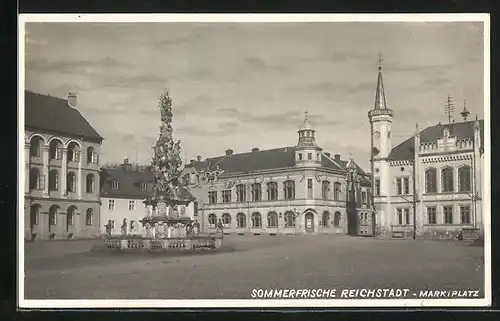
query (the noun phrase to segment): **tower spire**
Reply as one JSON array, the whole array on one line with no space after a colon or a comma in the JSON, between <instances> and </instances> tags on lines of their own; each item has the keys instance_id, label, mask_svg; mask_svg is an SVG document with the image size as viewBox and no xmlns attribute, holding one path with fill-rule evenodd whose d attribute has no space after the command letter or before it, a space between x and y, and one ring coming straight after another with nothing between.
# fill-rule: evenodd
<instances>
[{"instance_id":1,"label":"tower spire","mask_svg":"<svg viewBox=\"0 0 500 321\"><path fill-rule=\"evenodd\" d=\"M375 110L380 109L387 109L386 102L384 87L383 83L382 70L382 65L383 59L382 54L383 53L379 52L378 63L378 76L376 92L375 103L374 108Z\"/></svg>"},{"instance_id":2,"label":"tower spire","mask_svg":"<svg viewBox=\"0 0 500 321\"><path fill-rule=\"evenodd\" d=\"M460 113L463 118L464 121L467 121L468 117L469 117L470 113L467 109L466 106L466 102L464 99L464 108L462 112Z\"/></svg>"}]
</instances>

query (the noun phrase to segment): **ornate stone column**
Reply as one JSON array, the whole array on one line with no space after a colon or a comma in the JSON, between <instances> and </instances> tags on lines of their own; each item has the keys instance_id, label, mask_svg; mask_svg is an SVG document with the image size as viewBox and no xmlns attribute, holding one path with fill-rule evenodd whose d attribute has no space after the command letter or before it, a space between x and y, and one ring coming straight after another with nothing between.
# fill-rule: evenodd
<instances>
[{"instance_id":1,"label":"ornate stone column","mask_svg":"<svg viewBox=\"0 0 500 321\"><path fill-rule=\"evenodd\" d=\"M62 149L62 160L61 179L61 196L66 197L67 195L67 153L68 151L66 147Z\"/></svg>"},{"instance_id":2,"label":"ornate stone column","mask_svg":"<svg viewBox=\"0 0 500 321\"><path fill-rule=\"evenodd\" d=\"M44 145L43 148L43 166L44 186L44 190L43 194L45 198L49 196L49 152L50 148L48 145Z\"/></svg>"}]
</instances>

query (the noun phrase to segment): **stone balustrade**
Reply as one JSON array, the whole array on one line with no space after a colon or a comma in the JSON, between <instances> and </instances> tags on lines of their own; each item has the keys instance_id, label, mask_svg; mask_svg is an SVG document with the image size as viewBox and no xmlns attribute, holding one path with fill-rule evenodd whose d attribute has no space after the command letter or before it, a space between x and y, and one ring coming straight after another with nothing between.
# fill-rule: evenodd
<instances>
[{"instance_id":1,"label":"stone balustrade","mask_svg":"<svg viewBox=\"0 0 500 321\"><path fill-rule=\"evenodd\" d=\"M162 250L166 251L177 250L187 250L185 251L204 249L218 249L222 248L222 244L223 236L212 235L210 236L196 236L189 238L160 238L156 239L139 237L108 237L105 241L106 247L109 248L124 250L132 250L136 249L141 250Z\"/></svg>"}]
</instances>

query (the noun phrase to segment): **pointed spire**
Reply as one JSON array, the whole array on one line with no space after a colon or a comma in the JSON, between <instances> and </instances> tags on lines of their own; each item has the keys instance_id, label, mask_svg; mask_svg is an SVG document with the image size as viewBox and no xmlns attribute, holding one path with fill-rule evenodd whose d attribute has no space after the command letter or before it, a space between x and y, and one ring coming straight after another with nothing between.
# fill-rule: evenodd
<instances>
[{"instance_id":1,"label":"pointed spire","mask_svg":"<svg viewBox=\"0 0 500 321\"><path fill-rule=\"evenodd\" d=\"M308 113L309 112L305 111L305 115L304 120L299 130L299 131L306 130L312 130L312 128L308 120Z\"/></svg>"},{"instance_id":2,"label":"pointed spire","mask_svg":"<svg viewBox=\"0 0 500 321\"><path fill-rule=\"evenodd\" d=\"M466 101L464 99L464 108L462 112L460 113L464 120L465 121L467 121L468 117L469 117L470 113L467 109L466 105Z\"/></svg>"},{"instance_id":3,"label":"pointed spire","mask_svg":"<svg viewBox=\"0 0 500 321\"><path fill-rule=\"evenodd\" d=\"M381 51L380 53L379 51L378 68L378 76L376 94L374 109L387 109L386 105L386 101L382 74L382 64L383 60Z\"/></svg>"}]
</instances>

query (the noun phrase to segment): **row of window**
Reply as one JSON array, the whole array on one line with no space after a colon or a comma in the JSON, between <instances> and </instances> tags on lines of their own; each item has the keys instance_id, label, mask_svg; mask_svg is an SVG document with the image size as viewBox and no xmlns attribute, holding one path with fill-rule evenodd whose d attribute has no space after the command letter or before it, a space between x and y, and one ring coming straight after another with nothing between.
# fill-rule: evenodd
<instances>
[{"instance_id":1,"label":"row of window","mask_svg":"<svg viewBox=\"0 0 500 321\"><path fill-rule=\"evenodd\" d=\"M471 192L471 167L467 165L458 168L458 192ZM454 192L454 169L451 167L446 167L441 170L441 192ZM426 193L437 193L437 169L434 168L430 168L425 171L425 189Z\"/></svg>"},{"instance_id":2,"label":"row of window","mask_svg":"<svg viewBox=\"0 0 500 321\"><path fill-rule=\"evenodd\" d=\"M291 228L296 226L296 216L294 212L289 211L284 213L284 227L287 227ZM269 212L267 215L267 227L276 228L278 227L278 214L275 212ZM262 228L262 215L258 212L256 212L251 215L251 228ZM237 213L236 218L237 228L247 228L247 219L245 213ZM224 213L219 220L222 223L223 227L230 227L232 219L230 213ZM330 213L326 210L322 215L321 226L326 227L330 227L331 224L330 219ZM217 222L217 216L212 212L208 217L208 225L212 228L216 226ZM333 226L340 227L341 213L336 211L334 215Z\"/></svg>"},{"instance_id":3,"label":"row of window","mask_svg":"<svg viewBox=\"0 0 500 321\"><path fill-rule=\"evenodd\" d=\"M413 224L411 220L413 217L409 208L396 208L396 224L401 225L409 225ZM443 224L455 224L458 222L454 222L454 206L443 206L443 212L442 210L443 220ZM471 224L471 207L468 205L460 206L460 224ZM437 206L427 206L427 224L437 224Z\"/></svg>"},{"instance_id":4,"label":"row of window","mask_svg":"<svg viewBox=\"0 0 500 321\"><path fill-rule=\"evenodd\" d=\"M471 167L467 165L458 168L458 192L471 192ZM454 169L451 167L446 167L441 170L441 192L445 193L454 191ZM438 193L437 184L437 169L433 168L430 168L425 171L425 193ZM407 177L396 178L396 195L410 195L409 178ZM375 179L375 195L380 195L380 179Z\"/></svg>"},{"instance_id":5,"label":"row of window","mask_svg":"<svg viewBox=\"0 0 500 321\"><path fill-rule=\"evenodd\" d=\"M307 152L307 160L312 160L313 158L313 153L309 152L308 154ZM303 160L303 155L302 153L298 153L298 160ZM319 161L320 161L320 154L318 153L316 153L316 160Z\"/></svg>"},{"instance_id":6,"label":"row of window","mask_svg":"<svg viewBox=\"0 0 500 321\"><path fill-rule=\"evenodd\" d=\"M283 183L283 198L286 200L290 200L295 199L295 181L288 180ZM250 191L251 201L262 201L262 187L261 183L254 183L249 186ZM278 183L274 182L270 182L266 184L267 186L267 200L278 200L279 194ZM236 202L247 202L247 186L243 184L236 185ZM331 199L330 190L331 192L331 183L327 181L322 181L322 199L327 200ZM221 192L222 198L222 203L232 203L232 189L226 189ZM333 200L340 200L341 183L335 181L333 189ZM209 204L214 204L218 203L218 191L209 191L208 196ZM308 192L308 197L312 199L313 180L309 178L307 182Z\"/></svg>"},{"instance_id":7,"label":"row of window","mask_svg":"<svg viewBox=\"0 0 500 321\"><path fill-rule=\"evenodd\" d=\"M111 182L110 180L111 189L115 190L119 190L120 187L119 182L120 181L113 180ZM140 186L141 191L148 191L148 184L146 183L141 183Z\"/></svg>"},{"instance_id":8,"label":"row of window","mask_svg":"<svg viewBox=\"0 0 500 321\"><path fill-rule=\"evenodd\" d=\"M134 200L129 200L128 203L128 207L129 211L135 211L136 209L136 201ZM110 199L109 201L108 199L108 210L113 211L115 208L115 201L114 199Z\"/></svg>"},{"instance_id":9,"label":"row of window","mask_svg":"<svg viewBox=\"0 0 500 321\"><path fill-rule=\"evenodd\" d=\"M29 183L30 190L45 190L45 175L40 173L39 168L30 168ZM59 191L59 184L60 180L59 175L59 171L55 169L49 171L48 187L50 191ZM76 192L77 180L75 172L69 172L66 176L66 186L67 192ZM95 176L92 174L87 174L86 179L86 193L95 193Z\"/></svg>"},{"instance_id":10,"label":"row of window","mask_svg":"<svg viewBox=\"0 0 500 321\"><path fill-rule=\"evenodd\" d=\"M32 226L39 225L39 219L41 211L41 205L37 204L33 204L30 209L30 225ZM66 213L66 226L75 226L75 217L79 214L77 208L74 206L70 206ZM57 221L60 207L57 205L52 205L49 210L49 221L48 219L49 226L53 226L57 225ZM90 208L86 210L85 221L87 226L93 226L93 209Z\"/></svg>"},{"instance_id":11,"label":"row of window","mask_svg":"<svg viewBox=\"0 0 500 321\"><path fill-rule=\"evenodd\" d=\"M50 142L49 147L49 159L54 160L61 160L63 152L63 145L61 141L55 139ZM34 137L30 143L30 157L40 157L43 144L42 138L38 137ZM77 144L75 143L71 143L68 145L67 162L79 162L81 153ZM92 164L90 163L98 164L98 154L95 152L93 147L88 147L86 155L87 164Z\"/></svg>"}]
</instances>

